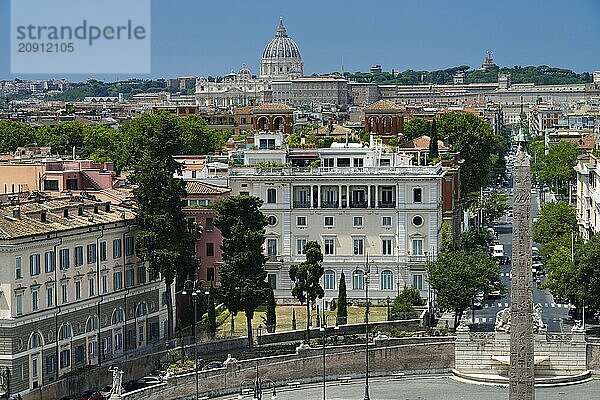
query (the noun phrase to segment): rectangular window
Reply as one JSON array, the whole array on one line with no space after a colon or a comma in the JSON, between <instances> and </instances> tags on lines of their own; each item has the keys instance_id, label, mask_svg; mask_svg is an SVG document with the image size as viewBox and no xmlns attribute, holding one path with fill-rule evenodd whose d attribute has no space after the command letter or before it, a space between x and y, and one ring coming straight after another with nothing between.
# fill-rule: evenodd
<instances>
[{"instance_id":1,"label":"rectangular window","mask_svg":"<svg viewBox=\"0 0 600 400\"><path fill-rule=\"evenodd\" d=\"M54 251L49 251L45 253L45 271L46 273L50 273L54 271L55 267L55 255Z\"/></svg>"},{"instance_id":2,"label":"rectangular window","mask_svg":"<svg viewBox=\"0 0 600 400\"><path fill-rule=\"evenodd\" d=\"M205 231L210 232L214 231L214 219L212 218L206 218L205 229Z\"/></svg>"},{"instance_id":3,"label":"rectangular window","mask_svg":"<svg viewBox=\"0 0 600 400\"><path fill-rule=\"evenodd\" d=\"M68 302L68 285L66 282L61 284L61 303L64 304Z\"/></svg>"},{"instance_id":4,"label":"rectangular window","mask_svg":"<svg viewBox=\"0 0 600 400\"><path fill-rule=\"evenodd\" d=\"M392 225L392 217L390 216L383 216L382 219L382 227L391 227Z\"/></svg>"},{"instance_id":5,"label":"rectangular window","mask_svg":"<svg viewBox=\"0 0 600 400\"><path fill-rule=\"evenodd\" d=\"M35 311L39 309L39 294L38 290L33 290L32 293L32 311Z\"/></svg>"},{"instance_id":6,"label":"rectangular window","mask_svg":"<svg viewBox=\"0 0 600 400\"><path fill-rule=\"evenodd\" d=\"M274 273L269 273L267 276L268 282L270 287L274 290L278 289L277 288L277 275Z\"/></svg>"},{"instance_id":7,"label":"rectangular window","mask_svg":"<svg viewBox=\"0 0 600 400\"><path fill-rule=\"evenodd\" d=\"M17 316L19 316L23 314L23 294L21 293L19 293L15 295L15 311Z\"/></svg>"},{"instance_id":8,"label":"rectangular window","mask_svg":"<svg viewBox=\"0 0 600 400\"><path fill-rule=\"evenodd\" d=\"M82 281L78 280L76 281L75 282L75 300L77 300L81 299L81 282Z\"/></svg>"},{"instance_id":9,"label":"rectangular window","mask_svg":"<svg viewBox=\"0 0 600 400\"><path fill-rule=\"evenodd\" d=\"M61 369L70 366L70 349L67 349L60 352L60 367Z\"/></svg>"},{"instance_id":10,"label":"rectangular window","mask_svg":"<svg viewBox=\"0 0 600 400\"><path fill-rule=\"evenodd\" d=\"M40 274L40 254L31 254L30 257L30 274L31 276L35 276Z\"/></svg>"},{"instance_id":11,"label":"rectangular window","mask_svg":"<svg viewBox=\"0 0 600 400\"><path fill-rule=\"evenodd\" d=\"M89 276L88 279L88 291L89 297L91 297L95 296L95 290L96 286L95 281L95 276Z\"/></svg>"},{"instance_id":12,"label":"rectangular window","mask_svg":"<svg viewBox=\"0 0 600 400\"><path fill-rule=\"evenodd\" d=\"M335 253L335 239L333 238L325 238L324 241L324 255L334 255Z\"/></svg>"},{"instance_id":13,"label":"rectangular window","mask_svg":"<svg viewBox=\"0 0 600 400\"><path fill-rule=\"evenodd\" d=\"M354 216L353 219L353 227L363 227L363 217L361 216Z\"/></svg>"},{"instance_id":14,"label":"rectangular window","mask_svg":"<svg viewBox=\"0 0 600 400\"><path fill-rule=\"evenodd\" d=\"M125 272L125 284L127 288L134 286L135 283L134 278L134 272L133 268L128 267Z\"/></svg>"},{"instance_id":15,"label":"rectangular window","mask_svg":"<svg viewBox=\"0 0 600 400\"><path fill-rule=\"evenodd\" d=\"M392 249L392 239L390 238L385 238L387 239L382 239L382 254L385 255L391 255L393 254Z\"/></svg>"},{"instance_id":16,"label":"rectangular window","mask_svg":"<svg viewBox=\"0 0 600 400\"><path fill-rule=\"evenodd\" d=\"M298 238L296 242L296 251L297 255L305 254L305 250L306 240L305 238Z\"/></svg>"},{"instance_id":17,"label":"rectangular window","mask_svg":"<svg viewBox=\"0 0 600 400\"><path fill-rule=\"evenodd\" d=\"M122 289L122 272L120 271L115 271L113 274L113 288L114 290L118 290Z\"/></svg>"},{"instance_id":18,"label":"rectangular window","mask_svg":"<svg viewBox=\"0 0 600 400\"><path fill-rule=\"evenodd\" d=\"M101 243L100 241L100 261L106 261L107 259L107 243L106 241L102 241Z\"/></svg>"},{"instance_id":19,"label":"rectangular window","mask_svg":"<svg viewBox=\"0 0 600 400\"><path fill-rule=\"evenodd\" d=\"M326 270L324 273L324 289L327 290L334 290L335 288L335 272L332 270Z\"/></svg>"},{"instance_id":20,"label":"rectangular window","mask_svg":"<svg viewBox=\"0 0 600 400\"><path fill-rule=\"evenodd\" d=\"M338 158L337 161L337 167L350 167L350 158Z\"/></svg>"},{"instance_id":21,"label":"rectangular window","mask_svg":"<svg viewBox=\"0 0 600 400\"><path fill-rule=\"evenodd\" d=\"M109 336L102 338L102 342L103 354L111 354L112 352L112 338Z\"/></svg>"},{"instance_id":22,"label":"rectangular window","mask_svg":"<svg viewBox=\"0 0 600 400\"><path fill-rule=\"evenodd\" d=\"M421 274L417 275L413 275L413 288L419 290L423 290L423 275L419 275Z\"/></svg>"},{"instance_id":23,"label":"rectangular window","mask_svg":"<svg viewBox=\"0 0 600 400\"><path fill-rule=\"evenodd\" d=\"M327 227L334 227L334 217L332 216L327 216L325 217L324 218L324 226Z\"/></svg>"},{"instance_id":24,"label":"rectangular window","mask_svg":"<svg viewBox=\"0 0 600 400\"><path fill-rule=\"evenodd\" d=\"M126 237L125 240L125 250L126 256L132 256L134 253L134 237Z\"/></svg>"},{"instance_id":25,"label":"rectangular window","mask_svg":"<svg viewBox=\"0 0 600 400\"><path fill-rule=\"evenodd\" d=\"M108 275L104 274L102 277L102 292L103 294L107 293L108 289Z\"/></svg>"},{"instance_id":26,"label":"rectangular window","mask_svg":"<svg viewBox=\"0 0 600 400\"><path fill-rule=\"evenodd\" d=\"M332 158L325 158L321 161L323 161L323 167L328 168L332 168L335 166L334 163L334 159Z\"/></svg>"},{"instance_id":27,"label":"rectangular window","mask_svg":"<svg viewBox=\"0 0 600 400\"><path fill-rule=\"evenodd\" d=\"M15 278L17 279L21 279L22 277L22 257L18 256L19 257L15 257Z\"/></svg>"},{"instance_id":28,"label":"rectangular window","mask_svg":"<svg viewBox=\"0 0 600 400\"><path fill-rule=\"evenodd\" d=\"M364 164L364 160L361 158L354 158L353 161L353 166L357 168L362 168Z\"/></svg>"},{"instance_id":29,"label":"rectangular window","mask_svg":"<svg viewBox=\"0 0 600 400\"><path fill-rule=\"evenodd\" d=\"M207 277L207 281L211 282L215 280L215 270L213 267L209 267L206 269Z\"/></svg>"},{"instance_id":30,"label":"rectangular window","mask_svg":"<svg viewBox=\"0 0 600 400\"><path fill-rule=\"evenodd\" d=\"M123 336L121 332L119 332L114 335L115 349L116 350L120 350L122 347L123 340Z\"/></svg>"},{"instance_id":31,"label":"rectangular window","mask_svg":"<svg viewBox=\"0 0 600 400\"><path fill-rule=\"evenodd\" d=\"M138 266L138 284L145 284L146 282L146 268L144 264L142 264Z\"/></svg>"},{"instance_id":32,"label":"rectangular window","mask_svg":"<svg viewBox=\"0 0 600 400\"><path fill-rule=\"evenodd\" d=\"M307 220L306 216L297 216L297 226L300 227L306 227L307 225Z\"/></svg>"},{"instance_id":33,"label":"rectangular window","mask_svg":"<svg viewBox=\"0 0 600 400\"><path fill-rule=\"evenodd\" d=\"M68 269L70 266L70 258L69 249L61 249L59 252L60 262L59 266L61 270Z\"/></svg>"},{"instance_id":34,"label":"rectangular window","mask_svg":"<svg viewBox=\"0 0 600 400\"><path fill-rule=\"evenodd\" d=\"M214 243L206 243L206 256L208 257L212 257L215 255L214 250Z\"/></svg>"},{"instance_id":35,"label":"rectangular window","mask_svg":"<svg viewBox=\"0 0 600 400\"><path fill-rule=\"evenodd\" d=\"M421 203L422 201L422 189L420 188L413 188L413 202L416 203Z\"/></svg>"},{"instance_id":36,"label":"rectangular window","mask_svg":"<svg viewBox=\"0 0 600 400\"><path fill-rule=\"evenodd\" d=\"M423 255L423 239L413 239L412 242L413 255L417 255L418 256Z\"/></svg>"},{"instance_id":37,"label":"rectangular window","mask_svg":"<svg viewBox=\"0 0 600 400\"><path fill-rule=\"evenodd\" d=\"M389 207L394 204L393 203L393 188L391 187L383 187L381 190L381 196L380 203L381 201L381 206L385 207Z\"/></svg>"},{"instance_id":38,"label":"rectangular window","mask_svg":"<svg viewBox=\"0 0 600 400\"><path fill-rule=\"evenodd\" d=\"M49 308L54 306L54 286L50 286L46 288L47 307Z\"/></svg>"},{"instance_id":39,"label":"rectangular window","mask_svg":"<svg viewBox=\"0 0 600 400\"><path fill-rule=\"evenodd\" d=\"M276 257L278 254L277 238L267 238L267 256L270 257Z\"/></svg>"},{"instance_id":40,"label":"rectangular window","mask_svg":"<svg viewBox=\"0 0 600 400\"><path fill-rule=\"evenodd\" d=\"M83 265L84 261L83 250L83 246L76 246L75 249L75 259L74 257L75 263L75 267L78 267Z\"/></svg>"},{"instance_id":41,"label":"rectangular window","mask_svg":"<svg viewBox=\"0 0 600 400\"><path fill-rule=\"evenodd\" d=\"M113 240L113 259L116 259L121 257L122 255L122 246L121 239L119 238Z\"/></svg>"},{"instance_id":42,"label":"rectangular window","mask_svg":"<svg viewBox=\"0 0 600 400\"><path fill-rule=\"evenodd\" d=\"M267 203L271 203L272 204L276 203L277 199L276 198L276 189L272 188L268 188L270 189L267 189Z\"/></svg>"},{"instance_id":43,"label":"rectangular window","mask_svg":"<svg viewBox=\"0 0 600 400\"><path fill-rule=\"evenodd\" d=\"M92 264L96 263L97 258L96 249L96 243L92 243L87 245L87 262L88 264Z\"/></svg>"},{"instance_id":44,"label":"rectangular window","mask_svg":"<svg viewBox=\"0 0 600 400\"><path fill-rule=\"evenodd\" d=\"M363 255L364 253L364 239L362 238L354 238L353 241L353 245L354 255Z\"/></svg>"},{"instance_id":45,"label":"rectangular window","mask_svg":"<svg viewBox=\"0 0 600 400\"><path fill-rule=\"evenodd\" d=\"M58 180L44 180L44 190L47 191L57 191L59 188L59 184Z\"/></svg>"}]
</instances>

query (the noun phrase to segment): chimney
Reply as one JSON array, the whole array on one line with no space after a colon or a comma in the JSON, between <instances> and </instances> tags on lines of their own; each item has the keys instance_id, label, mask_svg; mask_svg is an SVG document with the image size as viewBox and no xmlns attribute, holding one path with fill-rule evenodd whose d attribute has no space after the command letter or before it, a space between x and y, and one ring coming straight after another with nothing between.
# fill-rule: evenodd
<instances>
[{"instance_id":1,"label":"chimney","mask_svg":"<svg viewBox=\"0 0 600 400\"><path fill-rule=\"evenodd\" d=\"M47 215L46 211L42 211L40 214L40 221L42 222L46 222L47 220Z\"/></svg>"},{"instance_id":2,"label":"chimney","mask_svg":"<svg viewBox=\"0 0 600 400\"><path fill-rule=\"evenodd\" d=\"M67 208L66 207L63 211L63 217L66 218L69 216L69 209Z\"/></svg>"},{"instance_id":3,"label":"chimney","mask_svg":"<svg viewBox=\"0 0 600 400\"><path fill-rule=\"evenodd\" d=\"M107 202L105 208L106 212L111 212L111 203L109 202Z\"/></svg>"},{"instance_id":4,"label":"chimney","mask_svg":"<svg viewBox=\"0 0 600 400\"><path fill-rule=\"evenodd\" d=\"M94 213L97 214L98 214L98 205L96 205L98 204L94 205Z\"/></svg>"},{"instance_id":5,"label":"chimney","mask_svg":"<svg viewBox=\"0 0 600 400\"><path fill-rule=\"evenodd\" d=\"M20 206L17 206L12 209L13 213L13 217L16 219L20 219L21 215L21 211Z\"/></svg>"},{"instance_id":6,"label":"chimney","mask_svg":"<svg viewBox=\"0 0 600 400\"><path fill-rule=\"evenodd\" d=\"M81 205L79 206L78 207L78 216L82 216L83 214L83 206Z\"/></svg>"}]
</instances>

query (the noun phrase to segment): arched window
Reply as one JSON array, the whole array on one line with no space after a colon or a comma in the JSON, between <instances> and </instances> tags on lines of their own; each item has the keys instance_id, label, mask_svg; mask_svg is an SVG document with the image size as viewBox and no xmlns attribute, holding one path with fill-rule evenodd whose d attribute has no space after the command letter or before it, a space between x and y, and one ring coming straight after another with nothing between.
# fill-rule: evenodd
<instances>
[{"instance_id":1,"label":"arched window","mask_svg":"<svg viewBox=\"0 0 600 400\"><path fill-rule=\"evenodd\" d=\"M59 334L58 336L59 340L66 340L71 338L72 336L72 328L70 323L67 323L60 326L59 330Z\"/></svg>"},{"instance_id":2,"label":"arched window","mask_svg":"<svg viewBox=\"0 0 600 400\"><path fill-rule=\"evenodd\" d=\"M123 308L119 308L114 310L112 315L111 322L112 325L120 324L124 322L125 318L125 314Z\"/></svg>"},{"instance_id":3,"label":"arched window","mask_svg":"<svg viewBox=\"0 0 600 400\"><path fill-rule=\"evenodd\" d=\"M90 332L95 331L99 329L99 320L97 315L91 315L88 319L86 323L86 332Z\"/></svg>"},{"instance_id":4,"label":"arched window","mask_svg":"<svg viewBox=\"0 0 600 400\"><path fill-rule=\"evenodd\" d=\"M136 309L136 317L142 317L146 315L147 313L147 307L145 302L139 303Z\"/></svg>"},{"instance_id":5,"label":"arched window","mask_svg":"<svg viewBox=\"0 0 600 400\"><path fill-rule=\"evenodd\" d=\"M284 121L283 117L279 116L277 118L276 116L273 122L274 126L274 131L278 131L283 130Z\"/></svg>"},{"instance_id":6,"label":"arched window","mask_svg":"<svg viewBox=\"0 0 600 400\"><path fill-rule=\"evenodd\" d=\"M33 349L39 347L43 345L43 336L38 332L33 332L30 336L28 346L29 349Z\"/></svg>"},{"instance_id":7,"label":"arched window","mask_svg":"<svg viewBox=\"0 0 600 400\"><path fill-rule=\"evenodd\" d=\"M335 288L335 271L331 270L326 270L324 273L324 289L327 290L334 290Z\"/></svg>"},{"instance_id":8,"label":"arched window","mask_svg":"<svg viewBox=\"0 0 600 400\"><path fill-rule=\"evenodd\" d=\"M269 130L268 129L268 121L267 117L261 116L263 117L258 118L257 124L258 126L258 130L265 131Z\"/></svg>"},{"instance_id":9,"label":"arched window","mask_svg":"<svg viewBox=\"0 0 600 400\"><path fill-rule=\"evenodd\" d=\"M352 278L353 286L353 290L363 290L364 288L364 279L365 279L363 270L358 269L353 272L353 280Z\"/></svg>"},{"instance_id":10,"label":"arched window","mask_svg":"<svg viewBox=\"0 0 600 400\"><path fill-rule=\"evenodd\" d=\"M381 285L381 290L393 290L393 272L390 270L383 270L381 273L380 279Z\"/></svg>"}]
</instances>

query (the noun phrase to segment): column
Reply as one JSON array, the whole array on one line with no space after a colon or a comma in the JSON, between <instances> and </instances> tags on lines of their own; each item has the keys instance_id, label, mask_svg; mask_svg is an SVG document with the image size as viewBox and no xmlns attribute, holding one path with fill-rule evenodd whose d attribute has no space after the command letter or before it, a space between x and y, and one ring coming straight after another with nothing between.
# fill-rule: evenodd
<instances>
[{"instance_id":1,"label":"column","mask_svg":"<svg viewBox=\"0 0 600 400\"><path fill-rule=\"evenodd\" d=\"M337 202L339 208L342 208L342 185L338 185L338 189Z\"/></svg>"},{"instance_id":2,"label":"column","mask_svg":"<svg viewBox=\"0 0 600 400\"><path fill-rule=\"evenodd\" d=\"M321 208L321 185L317 185L317 207L320 208Z\"/></svg>"},{"instance_id":3,"label":"column","mask_svg":"<svg viewBox=\"0 0 600 400\"><path fill-rule=\"evenodd\" d=\"M312 185L310 185L310 199L309 197L310 208L313 209L314 207L314 186Z\"/></svg>"},{"instance_id":4,"label":"column","mask_svg":"<svg viewBox=\"0 0 600 400\"><path fill-rule=\"evenodd\" d=\"M378 185L375 185L375 203L374 207L379 207L378 189Z\"/></svg>"},{"instance_id":5,"label":"column","mask_svg":"<svg viewBox=\"0 0 600 400\"><path fill-rule=\"evenodd\" d=\"M367 188L367 207L370 208L371 208L371 185L368 185Z\"/></svg>"}]
</instances>

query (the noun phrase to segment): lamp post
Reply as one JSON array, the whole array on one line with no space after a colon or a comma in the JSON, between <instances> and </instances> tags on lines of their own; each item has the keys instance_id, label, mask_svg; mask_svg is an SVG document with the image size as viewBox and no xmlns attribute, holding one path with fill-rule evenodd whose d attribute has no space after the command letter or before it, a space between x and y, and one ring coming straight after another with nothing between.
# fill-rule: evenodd
<instances>
[{"instance_id":1,"label":"lamp post","mask_svg":"<svg viewBox=\"0 0 600 400\"><path fill-rule=\"evenodd\" d=\"M369 261L368 252L366 252L366 260L364 277L365 295L366 308L365 309L365 379L364 400L370 400L369 389L369 297L368 293L369 283L370 266Z\"/></svg>"},{"instance_id":2,"label":"lamp post","mask_svg":"<svg viewBox=\"0 0 600 400\"><path fill-rule=\"evenodd\" d=\"M256 376L254 381L249 379L243 380L240 384L240 391L238 395L238 399L242 399L247 392L252 391L254 400L262 400L263 389L269 389L269 385L273 389L272 393L271 398L273 400L277 399L275 384L272 380L265 378L259 377L258 366L258 362L256 365Z\"/></svg>"},{"instance_id":3,"label":"lamp post","mask_svg":"<svg viewBox=\"0 0 600 400\"><path fill-rule=\"evenodd\" d=\"M189 293L185 289L189 287L191 289L191 293L192 302L194 309L194 321L193 332L194 354L195 377L196 389L196 400L199 396L199 387L198 364L197 341L197 334L196 330L197 324L197 307L198 297L202 292L202 288L204 281L196 279L195 281L187 280L184 283L184 288L182 292L183 295L187 295ZM206 291L205 294L209 294Z\"/></svg>"},{"instance_id":4,"label":"lamp post","mask_svg":"<svg viewBox=\"0 0 600 400\"><path fill-rule=\"evenodd\" d=\"M322 396L322 400L326 400L326 333L327 325L326 318L324 317L322 326L321 326L320 330L322 334L322 342L323 340L322 347L323 369L323 379ZM336 325L333 329L337 330L340 328Z\"/></svg>"}]
</instances>

